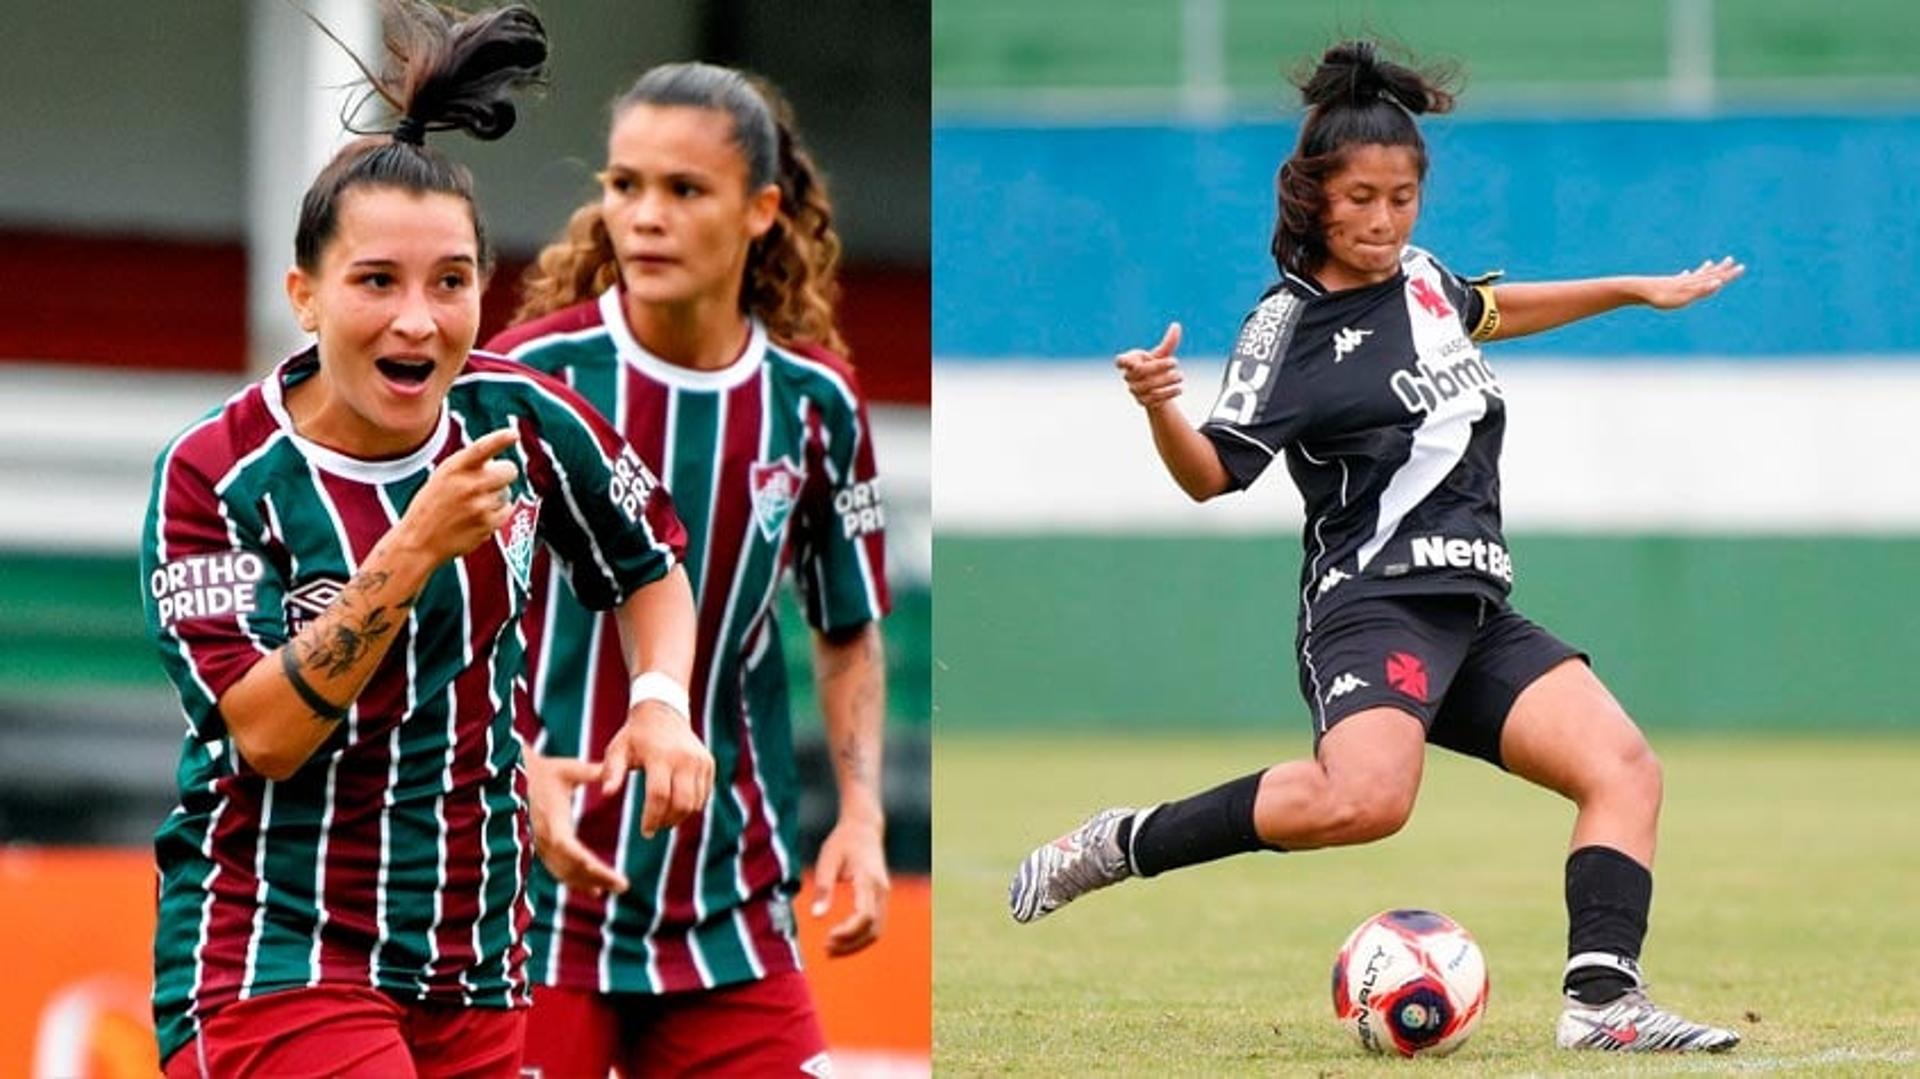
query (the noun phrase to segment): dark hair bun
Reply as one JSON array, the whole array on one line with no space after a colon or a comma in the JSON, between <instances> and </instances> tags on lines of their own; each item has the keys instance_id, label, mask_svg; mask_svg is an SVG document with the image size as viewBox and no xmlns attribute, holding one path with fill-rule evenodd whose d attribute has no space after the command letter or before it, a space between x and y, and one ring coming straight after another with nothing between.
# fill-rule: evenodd
<instances>
[{"instance_id":1,"label":"dark hair bun","mask_svg":"<svg viewBox=\"0 0 1920 1079\"><path fill-rule=\"evenodd\" d=\"M1364 107L1382 99L1394 101L1412 114L1443 113L1453 108L1454 94L1445 85L1450 79L1446 73L1427 73L1383 58L1375 42L1353 39L1328 48L1311 74L1298 82L1304 104L1311 108L1347 106Z\"/></svg>"},{"instance_id":2,"label":"dark hair bun","mask_svg":"<svg viewBox=\"0 0 1920 1079\"><path fill-rule=\"evenodd\" d=\"M531 9L515 5L453 23L444 12L418 0L403 0L409 17L396 20L399 39L389 41L389 50L406 59L405 84L396 96L404 116L426 130L464 130L480 140L496 140L513 128L518 114L508 95L515 90L544 80L548 46L545 29Z\"/></svg>"}]
</instances>

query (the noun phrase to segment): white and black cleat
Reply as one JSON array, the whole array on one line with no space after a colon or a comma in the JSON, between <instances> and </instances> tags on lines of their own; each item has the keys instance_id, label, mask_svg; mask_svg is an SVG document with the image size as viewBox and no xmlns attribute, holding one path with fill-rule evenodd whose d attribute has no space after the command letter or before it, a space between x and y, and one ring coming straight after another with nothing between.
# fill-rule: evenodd
<instances>
[{"instance_id":1,"label":"white and black cleat","mask_svg":"<svg viewBox=\"0 0 1920 1079\"><path fill-rule=\"evenodd\" d=\"M1556 1027L1556 1042L1560 1048L1617 1052L1723 1052L1737 1046L1741 1039L1737 1032L1693 1022L1664 1009L1648 999L1636 964L1622 957L1587 953L1570 960L1568 970L1584 966L1608 966L1627 974L1635 984L1622 996L1605 1004L1588 1005L1569 998Z\"/></svg>"},{"instance_id":2,"label":"white and black cleat","mask_svg":"<svg viewBox=\"0 0 1920 1079\"><path fill-rule=\"evenodd\" d=\"M1020 865L1011 882L1008 895L1011 914L1017 923L1033 922L1085 894L1134 876L1125 851L1118 845L1118 826L1137 812L1130 808L1110 808L1097 812L1080 826L1031 852Z\"/></svg>"}]
</instances>

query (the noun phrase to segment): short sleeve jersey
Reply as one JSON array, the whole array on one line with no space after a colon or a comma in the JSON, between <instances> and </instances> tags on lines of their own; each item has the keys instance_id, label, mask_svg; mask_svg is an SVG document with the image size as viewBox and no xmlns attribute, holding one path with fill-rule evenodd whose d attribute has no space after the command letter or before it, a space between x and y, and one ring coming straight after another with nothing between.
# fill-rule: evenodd
<instances>
[{"instance_id":1,"label":"short sleeve jersey","mask_svg":"<svg viewBox=\"0 0 1920 1079\"><path fill-rule=\"evenodd\" d=\"M160 882L154 1001L163 1055L189 1041L202 1014L240 998L324 983L373 987L406 998L499 1009L526 1004L524 875L530 856L516 718L530 714L522 629L536 547L549 549L584 601L605 608L667 573L681 558L685 534L662 487L618 434L569 388L504 359L474 353L453 383L435 433L405 458L371 461L348 457L300 437L287 414L283 394L319 369L312 350L292 358L176 437L161 454L141 543L146 619L188 724L177 776L181 800L156 835ZM521 437L504 453L519 465L511 517L488 542L435 570L410 609L388 611L394 641L343 722L293 777L269 781L237 755L218 701L248 670L325 611L418 494L436 464L480 435L509 426Z\"/></svg>"},{"instance_id":2,"label":"short sleeve jersey","mask_svg":"<svg viewBox=\"0 0 1920 1079\"><path fill-rule=\"evenodd\" d=\"M1513 568L1501 531L1498 464L1504 425L1504 405L1498 381L1476 343L1497 319L1486 288L1453 274L1423 250L1409 246L1391 280L1334 293L1291 273L1268 291L1244 322L1227 365L1221 391L1200 431L1213 443L1235 489L1245 488L1282 453L1305 504L1300 614L1303 628L1311 628L1315 616L1354 599L1383 595L1456 592L1502 598L1511 588Z\"/></svg>"},{"instance_id":3,"label":"short sleeve jersey","mask_svg":"<svg viewBox=\"0 0 1920 1079\"><path fill-rule=\"evenodd\" d=\"M618 288L506 332L489 345L564 381L605 413L670 487L689 534L686 567L698 600L698 637L690 695L694 725L716 758L715 794L704 813L649 841L639 836L636 785L612 800L587 791L578 810L581 839L628 875L632 887L620 897L574 895L536 866L531 944L537 983L601 992L663 993L733 984L798 968L789 901L801 868L797 839L799 800L786 669L775 619L779 583L791 573L804 616L815 629L835 634L881 618L888 610L884 511L867 408L852 367L829 351L780 343L755 321L740 356L724 369L696 372L650 354L628 329ZM611 646L616 633L555 581L540 590L533 686L550 754L597 756L626 713L625 679Z\"/></svg>"}]
</instances>

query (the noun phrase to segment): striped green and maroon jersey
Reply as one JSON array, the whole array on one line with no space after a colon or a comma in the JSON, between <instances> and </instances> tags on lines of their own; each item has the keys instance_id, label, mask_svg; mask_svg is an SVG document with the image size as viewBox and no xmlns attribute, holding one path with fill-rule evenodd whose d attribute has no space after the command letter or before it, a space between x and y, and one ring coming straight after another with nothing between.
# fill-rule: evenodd
<instances>
[{"instance_id":1,"label":"striped green and maroon jersey","mask_svg":"<svg viewBox=\"0 0 1920 1079\"><path fill-rule=\"evenodd\" d=\"M740 982L798 968L789 902L801 870L796 851L797 786L786 673L774 617L777 586L791 569L808 622L825 632L848 630L881 618L890 606L883 562L883 519L865 405L849 365L830 354L773 344L757 322L743 356L722 371L690 371L647 353L628 330L617 289L507 332L489 346L561 378L604 412L670 488L689 534L685 565L695 586L699 615L692 697L694 725L715 756L718 781L706 812L647 842L638 834L638 783L612 801L587 791L578 804L581 839L629 875L631 890L611 900L570 893L537 866L534 874L533 977L538 983L603 992L671 992ZM550 580L534 597L544 621L530 648L534 695L550 754L596 757L626 716L627 684L611 622L589 613Z\"/></svg>"},{"instance_id":2,"label":"striped green and maroon jersey","mask_svg":"<svg viewBox=\"0 0 1920 1079\"><path fill-rule=\"evenodd\" d=\"M372 461L347 457L299 437L284 407L284 390L318 371L316 354L309 349L189 427L162 451L143 532L142 567L147 622L180 698L188 728L177 773L180 800L155 837L160 878L154 1004L163 1059L192 1038L202 1017L233 1000L319 984L371 986L403 997L490 1008L525 1006L528 841L517 720L531 709L522 627L537 546L549 547L586 603L606 608L677 565L685 536L664 490L616 432L570 389L504 359L474 354L452 385L438 428L423 446L402 458ZM217 701L250 669L326 608L421 489L435 464L477 437L506 426L518 430L516 512L491 541L435 570L345 721L296 774L282 781L267 780L238 756Z\"/></svg>"}]
</instances>

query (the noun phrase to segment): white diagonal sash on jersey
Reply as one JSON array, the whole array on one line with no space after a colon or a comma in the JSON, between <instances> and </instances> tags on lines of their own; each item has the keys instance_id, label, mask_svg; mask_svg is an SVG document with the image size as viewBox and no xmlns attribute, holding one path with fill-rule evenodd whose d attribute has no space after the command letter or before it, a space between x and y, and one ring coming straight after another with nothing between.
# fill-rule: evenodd
<instances>
[{"instance_id":1,"label":"white diagonal sash on jersey","mask_svg":"<svg viewBox=\"0 0 1920 1079\"><path fill-rule=\"evenodd\" d=\"M1357 552L1357 564L1362 570L1391 541L1402 520L1445 480L1465 455L1475 423L1487 413L1485 396L1474 387L1462 387L1462 392L1426 402L1405 463L1397 469L1379 496L1379 512L1375 532ZM1478 350L1467 341L1465 351L1458 350L1466 332L1452 312L1442 315L1429 311L1414 295L1415 287L1443 295L1433 263L1421 255L1407 263L1408 286L1405 296L1416 361L1441 366L1443 350L1453 345L1456 357L1478 359Z\"/></svg>"}]
</instances>

